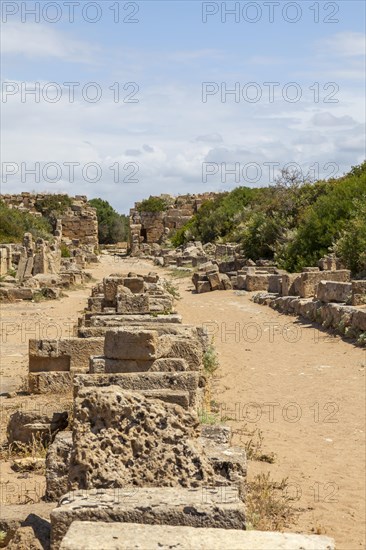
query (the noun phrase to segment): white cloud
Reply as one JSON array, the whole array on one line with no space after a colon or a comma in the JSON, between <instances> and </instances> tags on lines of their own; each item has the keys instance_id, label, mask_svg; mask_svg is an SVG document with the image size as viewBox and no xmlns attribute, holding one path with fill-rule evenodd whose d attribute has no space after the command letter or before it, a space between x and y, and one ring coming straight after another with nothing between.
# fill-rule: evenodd
<instances>
[{"instance_id":1,"label":"white cloud","mask_svg":"<svg viewBox=\"0 0 366 550\"><path fill-rule=\"evenodd\" d=\"M366 49L366 39L365 34L357 32L347 31L349 32L340 32L330 37L324 39L319 42L320 51L329 55L339 55L343 57L347 57L364 56Z\"/></svg>"},{"instance_id":2,"label":"white cloud","mask_svg":"<svg viewBox=\"0 0 366 550\"><path fill-rule=\"evenodd\" d=\"M312 119L312 123L316 126L342 126L346 125L347 126L356 124L356 122L351 116L347 115L342 116L338 117L328 112L321 112L313 115Z\"/></svg>"},{"instance_id":3,"label":"white cloud","mask_svg":"<svg viewBox=\"0 0 366 550\"><path fill-rule=\"evenodd\" d=\"M9 22L2 26L2 55L20 55L30 59L52 57L69 62L86 63L88 64L93 62L95 54L99 49L93 44L76 39L69 35L47 25L32 23L26 24Z\"/></svg>"}]
</instances>

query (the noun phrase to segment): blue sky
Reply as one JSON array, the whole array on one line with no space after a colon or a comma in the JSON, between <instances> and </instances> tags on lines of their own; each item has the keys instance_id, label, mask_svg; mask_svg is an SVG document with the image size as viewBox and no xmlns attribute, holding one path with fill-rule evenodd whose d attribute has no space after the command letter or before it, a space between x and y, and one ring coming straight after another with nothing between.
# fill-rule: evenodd
<instances>
[{"instance_id":1,"label":"blue sky","mask_svg":"<svg viewBox=\"0 0 366 550\"><path fill-rule=\"evenodd\" d=\"M287 163L294 163L323 177L342 173L365 158L364 94L365 6L363 1L234 2L166 1L118 2L120 22L113 21L117 2L75 2L74 22L69 21L69 9L66 2L2 2L2 27L2 192L44 190L106 198L117 210L127 212L134 202L150 195L164 193L178 194L230 189L238 185L264 185L271 181L275 170ZM88 101L80 91L86 85L86 93L102 92L99 101ZM23 92L36 84L40 92L40 101ZM67 82L79 82L71 104ZM39 22L25 10L39 4ZM222 5L229 10L237 6L237 23L233 15L225 15ZM212 93L202 100L203 83L208 83ZM41 168L39 177L26 172L36 164ZM270 95L269 82L275 82L274 94ZM202 22L205 12L218 12L207 16L207 23ZM96 15L101 18L95 23L87 22ZM70 163L75 163L73 178L70 173ZM122 18L137 19L135 23L124 22ZM58 101L53 101L54 93L62 93ZM273 22L269 21L270 9L274 9ZM223 93L235 88L238 95ZM117 87L121 93L115 102Z\"/></svg>"}]
</instances>

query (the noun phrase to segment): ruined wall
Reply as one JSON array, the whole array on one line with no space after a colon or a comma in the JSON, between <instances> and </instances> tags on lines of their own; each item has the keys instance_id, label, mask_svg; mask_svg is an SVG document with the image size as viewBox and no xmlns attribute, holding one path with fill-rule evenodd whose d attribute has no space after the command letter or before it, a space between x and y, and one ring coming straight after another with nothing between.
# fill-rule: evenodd
<instances>
[{"instance_id":1,"label":"ruined wall","mask_svg":"<svg viewBox=\"0 0 366 550\"><path fill-rule=\"evenodd\" d=\"M76 246L85 245L91 250L98 245L98 225L96 211L94 208L88 205L88 201L86 196L78 195L74 197L70 197L72 201L71 207L67 209L60 219L61 225L60 229L62 236L62 241L68 244L73 244ZM11 195L1 195L0 198L8 207L17 209L24 212L28 212L36 216L42 217L42 212L37 210L36 203L41 203L50 195L45 193L37 194L32 194L24 191L23 193Z\"/></svg>"},{"instance_id":2,"label":"ruined wall","mask_svg":"<svg viewBox=\"0 0 366 550\"><path fill-rule=\"evenodd\" d=\"M198 210L204 201L213 199L218 196L218 193L206 193L194 195L185 195L174 197L167 195L161 195L160 198L167 202L167 209L161 212L139 212L139 207L141 203L135 203L135 207L130 210L130 250L133 255L143 252L147 245L161 245L169 234L185 225Z\"/></svg>"}]
</instances>

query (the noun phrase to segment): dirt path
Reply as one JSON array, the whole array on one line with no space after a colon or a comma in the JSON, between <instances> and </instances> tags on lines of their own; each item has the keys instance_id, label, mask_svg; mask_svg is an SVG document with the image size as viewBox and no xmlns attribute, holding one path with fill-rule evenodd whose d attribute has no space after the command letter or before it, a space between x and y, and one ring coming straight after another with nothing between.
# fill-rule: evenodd
<instances>
[{"instance_id":1,"label":"dirt path","mask_svg":"<svg viewBox=\"0 0 366 550\"><path fill-rule=\"evenodd\" d=\"M212 335L220 357L220 366L217 397L222 417L234 418L229 423L235 431L244 427L259 428L263 434L263 451L276 453L275 464L249 461L249 479L261 472L270 472L271 478L279 481L288 477L290 495L299 496L294 505L304 510L293 530L305 532L322 532L335 538L338 550L355 550L365 548L365 378L366 351L298 322L297 318L281 315L267 307L254 304L248 295L227 291L198 295L192 294L189 279L173 281L179 285L182 298L177 305L185 323L204 324ZM71 292L61 300L36 303L20 303L1 305L1 392L18 391L27 372L28 339L67 337L85 305L93 282L84 288ZM150 263L104 256L99 265L92 270L93 276L98 281L111 273L132 271L145 273L153 269ZM2 400L2 412L15 408L30 397L17 397Z\"/></svg>"},{"instance_id":2,"label":"dirt path","mask_svg":"<svg viewBox=\"0 0 366 550\"><path fill-rule=\"evenodd\" d=\"M185 323L205 324L212 335L220 357L220 376L217 386L217 400L220 404L220 415L234 419L228 423L235 431L246 426L252 429L258 427L263 433L263 450L276 453L275 464L253 461L249 461L249 479L261 472L271 472L271 478L279 481L288 477L289 495L298 497L294 504L303 510L293 530L307 532L322 532L336 539L337 549L350 550L365 548L365 383L366 351L301 322L295 317L282 315L267 307L252 303L248 294L231 291L209 293L198 295L191 293L192 286L186 280L179 283L182 299L177 305Z\"/></svg>"}]
</instances>

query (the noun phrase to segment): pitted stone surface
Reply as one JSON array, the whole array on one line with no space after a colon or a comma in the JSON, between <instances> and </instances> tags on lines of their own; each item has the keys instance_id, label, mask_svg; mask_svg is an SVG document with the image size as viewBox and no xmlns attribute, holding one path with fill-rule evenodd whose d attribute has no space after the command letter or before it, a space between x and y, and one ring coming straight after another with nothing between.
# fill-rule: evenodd
<instances>
[{"instance_id":1,"label":"pitted stone surface","mask_svg":"<svg viewBox=\"0 0 366 550\"><path fill-rule=\"evenodd\" d=\"M75 399L75 413L73 432L73 447L69 477L69 487L73 489L83 489L117 487L126 487L126 485L147 486L171 486L196 487L202 484L208 484L213 478L214 472L199 443L195 440L199 434L199 422L197 416L177 406L153 399L145 399L142 395L121 390L119 386L97 387L92 387L80 389Z\"/></svg>"}]
</instances>

